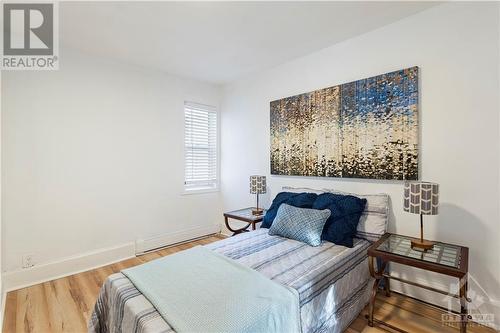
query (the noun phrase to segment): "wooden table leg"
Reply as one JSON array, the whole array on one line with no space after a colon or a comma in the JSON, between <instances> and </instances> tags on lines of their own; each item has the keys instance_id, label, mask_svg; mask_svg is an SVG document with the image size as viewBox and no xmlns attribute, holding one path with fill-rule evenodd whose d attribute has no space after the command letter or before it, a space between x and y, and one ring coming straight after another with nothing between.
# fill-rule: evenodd
<instances>
[{"instance_id":1,"label":"wooden table leg","mask_svg":"<svg viewBox=\"0 0 500 333\"><path fill-rule=\"evenodd\" d=\"M382 263L380 268L376 272L374 261L375 257L368 256L370 274L375 280L373 284L370 300L369 306L368 325L373 328L374 318L374 309L377 291L381 280L383 278L383 274L386 266L386 262Z\"/></svg>"},{"instance_id":2,"label":"wooden table leg","mask_svg":"<svg viewBox=\"0 0 500 333\"><path fill-rule=\"evenodd\" d=\"M390 278L386 276L384 276L384 288L386 296L386 297L390 297L391 293L390 286ZM384 273L386 272L382 272L382 274Z\"/></svg>"},{"instance_id":3,"label":"wooden table leg","mask_svg":"<svg viewBox=\"0 0 500 333\"><path fill-rule=\"evenodd\" d=\"M371 327L373 327L374 312L374 308L376 297L378 286L379 281L377 278L374 282L372 289L371 296L370 295L369 312L368 325Z\"/></svg>"},{"instance_id":4,"label":"wooden table leg","mask_svg":"<svg viewBox=\"0 0 500 333\"><path fill-rule=\"evenodd\" d=\"M231 228L228 221L228 217L226 216L224 216L225 224L228 230L231 230L229 231L233 232L233 236L240 233L248 231L249 230L247 230L251 223L249 223L245 226L241 228L237 229L235 229ZM255 229L255 223L254 225L254 231Z\"/></svg>"},{"instance_id":5,"label":"wooden table leg","mask_svg":"<svg viewBox=\"0 0 500 333\"><path fill-rule=\"evenodd\" d=\"M467 295L468 283L467 274L463 276L465 277L460 278L460 289L459 293L460 299L460 305L461 309L460 314L461 312L460 331L462 333L466 333L467 329L468 318L467 301Z\"/></svg>"}]
</instances>

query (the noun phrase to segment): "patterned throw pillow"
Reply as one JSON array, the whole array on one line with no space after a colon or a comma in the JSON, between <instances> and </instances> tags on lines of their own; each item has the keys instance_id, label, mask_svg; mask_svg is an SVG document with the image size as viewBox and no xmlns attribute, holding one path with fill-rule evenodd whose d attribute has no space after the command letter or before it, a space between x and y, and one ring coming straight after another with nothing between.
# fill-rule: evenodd
<instances>
[{"instance_id":1,"label":"patterned throw pillow","mask_svg":"<svg viewBox=\"0 0 500 333\"><path fill-rule=\"evenodd\" d=\"M278 210L276 217L269 230L269 235L276 235L292 239L303 242L312 246L319 246L321 243L321 235L324 226L331 213L329 209L321 210L295 207L287 204L281 204Z\"/></svg>"},{"instance_id":2,"label":"patterned throw pillow","mask_svg":"<svg viewBox=\"0 0 500 333\"><path fill-rule=\"evenodd\" d=\"M365 207L367 200L350 195L345 195L330 193L323 193L318 196L313 206L314 209L327 209L331 211L331 215L326 222L323 232L322 239L332 242L338 245L342 245L348 247L353 247L353 239L356 233L358 224Z\"/></svg>"}]
</instances>

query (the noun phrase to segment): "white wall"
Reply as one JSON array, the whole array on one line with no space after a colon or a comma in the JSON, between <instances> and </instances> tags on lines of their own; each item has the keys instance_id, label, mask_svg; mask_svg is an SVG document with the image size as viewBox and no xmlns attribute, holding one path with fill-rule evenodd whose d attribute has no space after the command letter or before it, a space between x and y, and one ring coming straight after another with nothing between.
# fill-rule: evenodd
<instances>
[{"instance_id":1,"label":"white wall","mask_svg":"<svg viewBox=\"0 0 500 333\"><path fill-rule=\"evenodd\" d=\"M87 253L93 256L98 255L102 249L110 249L125 257L132 250L135 240L192 230L217 228L221 221L219 193L192 195L182 195L184 174L183 155L183 104L185 100L218 106L220 102L220 87L209 84L178 78L157 72L94 58L63 48L60 53L60 71L32 71L4 72L2 80L2 174L3 178L4 270L11 273L21 269L22 254L34 254L35 262L47 271L54 270L50 263L65 261L65 265L58 274L63 274L72 268L71 261ZM115 260L112 254L105 260Z\"/></svg>"},{"instance_id":2,"label":"white wall","mask_svg":"<svg viewBox=\"0 0 500 333\"><path fill-rule=\"evenodd\" d=\"M237 81L225 87L222 122L222 181L223 205L225 209L232 209L251 204L253 199L248 193L248 176L252 174L267 174L270 192L267 196L267 203L285 185L330 188L360 193L386 192L391 195L393 213L389 227L389 231L418 236L419 217L402 211L402 182L349 179L273 176L269 176L269 102L280 98L417 65L420 69L420 103L421 148L420 161L421 179L438 182L440 186L440 215L425 217L425 232L427 238L470 246L470 272L491 299L500 299L500 285L499 128L499 53L498 4L451 3L438 6L379 29L335 45L310 55ZM398 273L446 288L453 280L436 278L434 274L404 271L400 268L394 268ZM443 304L441 297L404 287L404 291ZM487 304L477 305L483 313L495 312L500 322L500 307L486 300ZM471 281L471 288L483 295L478 285Z\"/></svg>"}]
</instances>

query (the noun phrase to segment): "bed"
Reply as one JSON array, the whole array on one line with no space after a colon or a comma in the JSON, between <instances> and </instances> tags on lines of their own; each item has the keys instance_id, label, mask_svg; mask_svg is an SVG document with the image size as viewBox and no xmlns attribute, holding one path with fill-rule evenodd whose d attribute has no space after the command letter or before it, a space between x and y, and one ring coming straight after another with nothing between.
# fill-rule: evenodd
<instances>
[{"instance_id":1,"label":"bed","mask_svg":"<svg viewBox=\"0 0 500 333\"><path fill-rule=\"evenodd\" d=\"M370 208L388 209L386 207L368 203L363 223L360 222L359 235L371 235L371 237L355 238L353 248L336 245L326 241L316 248L298 241L268 234L267 228L241 234L206 245L208 249L234 260L240 264L254 269L273 281L296 290L299 296L300 314L300 324L302 332L343 332L358 315L368 302L373 281L369 275L366 252L372 241L385 231L386 220L383 226L384 230L378 230L374 233L370 228ZM89 323L89 332L175 332L150 302L123 273L118 273L110 276L105 282L101 290Z\"/></svg>"}]
</instances>

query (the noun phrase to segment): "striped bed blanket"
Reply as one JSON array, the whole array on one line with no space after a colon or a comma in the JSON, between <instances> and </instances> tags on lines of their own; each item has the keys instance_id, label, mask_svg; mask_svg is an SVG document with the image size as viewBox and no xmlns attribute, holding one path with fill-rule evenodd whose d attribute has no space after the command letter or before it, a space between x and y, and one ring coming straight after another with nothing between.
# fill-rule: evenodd
<instances>
[{"instance_id":1,"label":"striped bed blanket","mask_svg":"<svg viewBox=\"0 0 500 333\"><path fill-rule=\"evenodd\" d=\"M371 243L365 240L357 239L353 248L348 248L324 241L321 246L313 247L294 240L268 235L268 229L258 229L258 230L242 234L206 245L207 248L232 259L259 272L278 283L291 287L298 291L300 306L300 317L302 332L342 332L357 316L368 302L370 290L369 285L371 279L368 270L366 250ZM89 332L137 332L142 333L175 332L153 306L139 291L125 275L118 273L108 277L100 291L94 310L89 322Z\"/></svg>"}]
</instances>

